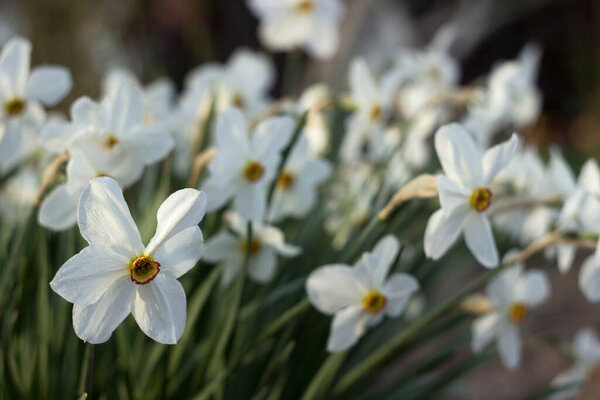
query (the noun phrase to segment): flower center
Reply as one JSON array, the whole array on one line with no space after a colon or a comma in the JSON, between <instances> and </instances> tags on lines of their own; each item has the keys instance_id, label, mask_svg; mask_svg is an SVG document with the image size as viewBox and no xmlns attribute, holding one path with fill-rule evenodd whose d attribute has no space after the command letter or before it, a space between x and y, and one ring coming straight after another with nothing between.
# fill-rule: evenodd
<instances>
[{"instance_id":1,"label":"flower center","mask_svg":"<svg viewBox=\"0 0 600 400\"><path fill-rule=\"evenodd\" d=\"M254 255L255 254L261 249L262 245L260 241L258 239L252 238L250 241L250 246L248 250L248 241L246 240L242 240L241 243L241 248L243 253L245 253L249 250L250 255Z\"/></svg>"},{"instance_id":2,"label":"flower center","mask_svg":"<svg viewBox=\"0 0 600 400\"><path fill-rule=\"evenodd\" d=\"M377 104L378 105L374 105L371 110L370 117L372 121L378 121L382 114L382 108L381 106Z\"/></svg>"},{"instance_id":3,"label":"flower center","mask_svg":"<svg viewBox=\"0 0 600 400\"><path fill-rule=\"evenodd\" d=\"M303 14L309 13L310 12L314 9L314 5L312 0L304 0L299 2L296 6L296 12Z\"/></svg>"},{"instance_id":4,"label":"flower center","mask_svg":"<svg viewBox=\"0 0 600 400\"><path fill-rule=\"evenodd\" d=\"M119 139L114 136L115 135L109 134L104 144L108 149L112 149L113 147L119 143Z\"/></svg>"},{"instance_id":5,"label":"flower center","mask_svg":"<svg viewBox=\"0 0 600 400\"><path fill-rule=\"evenodd\" d=\"M251 182L255 182L261 178L263 176L264 172L264 168L260 163L256 161L251 161L253 162L248 163L244 169L244 176L247 180Z\"/></svg>"},{"instance_id":6,"label":"flower center","mask_svg":"<svg viewBox=\"0 0 600 400\"><path fill-rule=\"evenodd\" d=\"M244 98L241 94L237 93L233 96L232 102L235 106L241 109L244 109L246 105L246 102Z\"/></svg>"},{"instance_id":7,"label":"flower center","mask_svg":"<svg viewBox=\"0 0 600 400\"><path fill-rule=\"evenodd\" d=\"M292 174L286 171L282 171L277 180L277 186L283 190L287 190L293 187L295 183L295 176Z\"/></svg>"},{"instance_id":8,"label":"flower center","mask_svg":"<svg viewBox=\"0 0 600 400\"><path fill-rule=\"evenodd\" d=\"M5 106L6 113L10 116L15 116L19 115L24 111L26 104L24 100L19 98L14 98L6 103Z\"/></svg>"},{"instance_id":9,"label":"flower center","mask_svg":"<svg viewBox=\"0 0 600 400\"><path fill-rule=\"evenodd\" d=\"M387 302L387 298L377 291L373 291L366 294L363 301L363 305L364 309L370 313L375 314L382 310L385 306Z\"/></svg>"},{"instance_id":10,"label":"flower center","mask_svg":"<svg viewBox=\"0 0 600 400\"><path fill-rule=\"evenodd\" d=\"M512 305L509 310L509 316L512 321L516 323L520 323L521 322L526 318L527 314L527 309L525 305L525 304L518 302Z\"/></svg>"},{"instance_id":11,"label":"flower center","mask_svg":"<svg viewBox=\"0 0 600 400\"><path fill-rule=\"evenodd\" d=\"M480 187L480 188L475 189L472 193L470 200L470 204L476 211L481 212L485 211L491 204L492 196L491 191L487 188Z\"/></svg>"},{"instance_id":12,"label":"flower center","mask_svg":"<svg viewBox=\"0 0 600 400\"><path fill-rule=\"evenodd\" d=\"M157 275L160 271L160 263L143 256L136 259L131 265L130 269L131 281L137 284L142 285L146 284L152 281Z\"/></svg>"}]
</instances>

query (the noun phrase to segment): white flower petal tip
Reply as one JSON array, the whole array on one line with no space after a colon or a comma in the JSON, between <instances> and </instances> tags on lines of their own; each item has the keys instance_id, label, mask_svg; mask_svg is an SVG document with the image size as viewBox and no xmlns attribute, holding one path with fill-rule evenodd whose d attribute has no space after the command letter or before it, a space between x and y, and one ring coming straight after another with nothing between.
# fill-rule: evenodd
<instances>
[{"instance_id":1,"label":"white flower petal tip","mask_svg":"<svg viewBox=\"0 0 600 400\"><path fill-rule=\"evenodd\" d=\"M156 341L165 344L175 344L183 333L186 321L186 297L183 288L177 279L195 265L203 251L203 237L198 224L203 217L206 205L206 195L194 189L184 189L174 193L161 205L157 214L158 225L156 234L151 241L156 248L155 254L147 254L141 242L140 236L123 197L122 190L113 178L101 177L92 180L83 190L80 198L78 217L82 235L90 244L61 267L50 284L51 288L68 301L73 303L73 323L75 331L80 338L91 343L101 343L107 341L120 323L131 313L144 333Z\"/></svg>"}]
</instances>

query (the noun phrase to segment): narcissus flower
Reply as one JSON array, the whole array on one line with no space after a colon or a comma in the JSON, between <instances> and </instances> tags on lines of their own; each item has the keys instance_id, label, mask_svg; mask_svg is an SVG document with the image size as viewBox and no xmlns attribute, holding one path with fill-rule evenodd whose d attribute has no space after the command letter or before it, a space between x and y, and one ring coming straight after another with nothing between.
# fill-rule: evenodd
<instances>
[{"instance_id":1,"label":"narcissus flower","mask_svg":"<svg viewBox=\"0 0 600 400\"><path fill-rule=\"evenodd\" d=\"M577 333L571 348L572 353L575 359L572 367L556 376L552 382L552 387L562 388L566 387L566 389L560 391L551 397L552 400L567 399L574 398L580 394L586 382L588 382L599 377L600 371L600 342L594 330L590 328L584 328Z\"/></svg>"},{"instance_id":2,"label":"narcissus flower","mask_svg":"<svg viewBox=\"0 0 600 400\"><path fill-rule=\"evenodd\" d=\"M156 233L145 248L116 180L102 176L91 181L82 192L79 204L78 221L81 233L89 245L62 266L50 284L52 289L68 301L73 303L73 323L76 334L83 340L93 343L106 342L119 324L131 313L144 333L160 343L175 344L181 336L186 324L186 298L183 288L177 279L194 266L203 253L203 238L198 224L205 213L206 195L194 189L184 189L171 194L158 209Z\"/></svg>"},{"instance_id":3,"label":"narcissus flower","mask_svg":"<svg viewBox=\"0 0 600 400\"><path fill-rule=\"evenodd\" d=\"M228 213L224 218L233 232L223 231L207 240L204 261L223 264L223 282L226 286L239 274L248 250L250 254L249 264L247 272L249 277L256 282L263 283L270 281L275 275L277 267L277 256L292 257L299 255L301 248L285 243L283 233L274 226L252 223L252 237L250 243L250 249L248 249L247 230L247 223L236 214Z\"/></svg>"},{"instance_id":4,"label":"narcissus flower","mask_svg":"<svg viewBox=\"0 0 600 400\"><path fill-rule=\"evenodd\" d=\"M435 148L444 172L438 179L438 187L441 209L435 212L429 220L425 231L424 248L428 257L439 259L456 240L459 234L463 232L467 246L479 262L486 267L498 266L499 258L490 223L486 212L494 200L490 185L495 176L508 164L517 149L518 139L515 133L510 140L493 147L481 154L474 141L460 124L449 124L440 128L435 136Z\"/></svg>"},{"instance_id":5,"label":"narcissus flower","mask_svg":"<svg viewBox=\"0 0 600 400\"><path fill-rule=\"evenodd\" d=\"M37 146L37 133L45 118L45 113L40 103L46 106L52 106L61 101L71 88L72 82L70 73L66 68L57 66L39 66L30 71L30 63L31 43L26 39L15 37L4 45L0 54L0 170L10 168L22 159Z\"/></svg>"},{"instance_id":6,"label":"narcissus flower","mask_svg":"<svg viewBox=\"0 0 600 400\"><path fill-rule=\"evenodd\" d=\"M290 140L295 124L293 119L289 117L272 117L261 122L255 129L251 136L248 135L246 118L238 109L230 108L219 115L216 130L216 144L218 152L215 158L209 166L210 177L203 187L208 197L208 211L216 210L233 198L236 212L244 219L251 220L258 222L262 221L266 210L266 201L268 185L272 182L275 177L281 157L280 153Z\"/></svg>"},{"instance_id":7,"label":"narcissus flower","mask_svg":"<svg viewBox=\"0 0 600 400\"><path fill-rule=\"evenodd\" d=\"M372 252L364 253L360 260L352 267L342 264L335 264L322 266L311 273L306 283L306 289L310 300L314 307L325 314L334 315L327 346L328 352L340 352L352 347L369 328L381 322L385 316L398 317L405 309L411 296L418 290L419 284L411 275L400 273L393 274L388 278L390 269L399 251L399 243L395 237L388 235L379 241Z\"/></svg>"},{"instance_id":8,"label":"narcissus flower","mask_svg":"<svg viewBox=\"0 0 600 400\"><path fill-rule=\"evenodd\" d=\"M269 214L269 219L276 222L287 216L301 217L307 214L314 206L317 199L317 186L326 180L332 174L332 168L329 162L311 155L310 152L308 139L305 135L301 135L292 150L280 174L277 178L275 190Z\"/></svg>"},{"instance_id":9,"label":"narcissus flower","mask_svg":"<svg viewBox=\"0 0 600 400\"><path fill-rule=\"evenodd\" d=\"M247 0L248 6L258 17L260 21L259 30L259 36L266 47L278 51L287 51L302 47L306 49L309 54L317 58L331 58L337 50L339 42L339 25L343 16L344 10L343 2L339 0L286 0L282 1L262 0Z\"/></svg>"},{"instance_id":10,"label":"narcissus flower","mask_svg":"<svg viewBox=\"0 0 600 400\"><path fill-rule=\"evenodd\" d=\"M472 326L472 348L475 353L479 353L494 340L496 340L501 361L509 370L517 367L520 362L521 346L518 326L525 321L531 309L545 301L549 294L549 284L546 273L538 270L523 271L523 265L515 265L500 273L488 286L486 290L486 297L491 303L493 310L475 320Z\"/></svg>"}]
</instances>

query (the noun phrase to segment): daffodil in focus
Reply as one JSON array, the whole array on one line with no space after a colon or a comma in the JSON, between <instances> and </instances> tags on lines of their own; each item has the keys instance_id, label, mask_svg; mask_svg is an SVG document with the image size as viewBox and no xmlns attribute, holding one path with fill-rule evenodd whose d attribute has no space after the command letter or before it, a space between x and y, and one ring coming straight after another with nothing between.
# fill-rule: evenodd
<instances>
[{"instance_id":1,"label":"daffodil in focus","mask_svg":"<svg viewBox=\"0 0 600 400\"><path fill-rule=\"evenodd\" d=\"M226 204L229 200L233 199L235 211L244 219L259 222L263 220L266 210L267 191L269 186L275 178L281 157L281 153L290 140L295 124L294 120L290 117L272 117L264 120L256 126L251 135L248 134L246 118L237 108L230 108L219 115L216 128L216 139L217 155L209 166L210 178L204 183L203 188L208 197L207 211L214 211Z\"/></svg>"},{"instance_id":2,"label":"daffodil in focus","mask_svg":"<svg viewBox=\"0 0 600 400\"><path fill-rule=\"evenodd\" d=\"M344 11L343 1L337 0L285 0L281 1L265 0L247 0L248 6L260 20L259 31L259 36L265 46L272 50L279 51L289 51L299 48L304 48L313 57L322 59L332 57L337 50L339 43L339 30Z\"/></svg>"},{"instance_id":3,"label":"daffodil in focus","mask_svg":"<svg viewBox=\"0 0 600 400\"><path fill-rule=\"evenodd\" d=\"M223 284L226 285L239 275L247 254L249 254L248 275L252 280L261 283L269 282L274 276L277 270L277 256L290 257L297 256L302 250L298 247L285 243L283 233L274 226L252 223L252 236L249 244L247 236L247 223L236 214L228 213L224 218L232 232L223 231L207 240L204 261L223 264Z\"/></svg>"},{"instance_id":4,"label":"daffodil in focus","mask_svg":"<svg viewBox=\"0 0 600 400\"><path fill-rule=\"evenodd\" d=\"M482 154L471 137L461 125L453 123L440 128L435 136L435 148L445 174L438 177L438 189L441 208L430 217L425 231L424 248L428 257L439 260L456 240L460 233L463 232L467 246L478 261L486 267L498 266L499 258L490 222L486 213L494 200L494 195L490 187L493 179L509 162L517 149L518 139L516 133L507 141L489 149Z\"/></svg>"},{"instance_id":5,"label":"daffodil in focus","mask_svg":"<svg viewBox=\"0 0 600 400\"><path fill-rule=\"evenodd\" d=\"M592 328L583 328L577 332L573 343L571 347L571 352L574 357L574 362L572 367L561 373L554 378L551 385L556 388L564 388L550 398L553 400L576 398L580 394L586 383L598 378L600 373L600 342L596 333Z\"/></svg>"},{"instance_id":6,"label":"daffodil in focus","mask_svg":"<svg viewBox=\"0 0 600 400\"><path fill-rule=\"evenodd\" d=\"M525 322L532 309L546 300L549 295L549 284L547 276L543 271L535 270L524 271L523 265L517 264L502 272L486 287L486 298L491 304L491 311L476 319L472 326L472 348L475 353L479 353L494 340L496 341L500 358L503 364L509 369L514 369L519 365L521 357L521 343L519 333L519 325Z\"/></svg>"},{"instance_id":7,"label":"daffodil in focus","mask_svg":"<svg viewBox=\"0 0 600 400\"><path fill-rule=\"evenodd\" d=\"M397 317L403 313L411 297L419 288L418 282L410 275L402 273L395 273L387 277L399 250L399 243L395 237L388 235L379 241L372 252L364 253L360 260L352 267L342 264L335 264L322 266L311 273L306 283L306 288L310 302L321 312L334 316L327 345L328 351L334 353L349 349L363 336L367 329L380 323L385 316Z\"/></svg>"},{"instance_id":8,"label":"daffodil in focus","mask_svg":"<svg viewBox=\"0 0 600 400\"><path fill-rule=\"evenodd\" d=\"M93 180L86 186L81 195L78 212L78 221L81 234L90 245L66 262L59 270L50 284L52 289L68 301L73 303L73 323L76 334L83 340L92 343L106 342L119 324L131 313L144 333L159 343L175 344L182 335L186 322L186 297L183 288L177 279L194 266L203 253L203 238L198 224L205 214L206 195L194 189L183 189L171 194L158 209L156 233L146 247L142 243L140 234L133 220L120 188L114 178L102 177Z\"/></svg>"},{"instance_id":9,"label":"daffodil in focus","mask_svg":"<svg viewBox=\"0 0 600 400\"><path fill-rule=\"evenodd\" d=\"M330 163L323 159L311 156L308 139L305 135L301 135L292 149L283 169L277 178L275 189L269 215L270 221L278 221L285 217L290 216L298 218L307 214L314 206L317 200L317 186L324 182L332 173L332 167Z\"/></svg>"},{"instance_id":10,"label":"daffodil in focus","mask_svg":"<svg viewBox=\"0 0 600 400\"><path fill-rule=\"evenodd\" d=\"M54 106L71 90L72 82L70 72L64 67L44 65L30 69L31 42L23 38L15 37L8 41L2 48L0 55L0 170L6 170L14 166L35 149L39 145L38 132L45 119L45 113L42 106Z\"/></svg>"}]
</instances>

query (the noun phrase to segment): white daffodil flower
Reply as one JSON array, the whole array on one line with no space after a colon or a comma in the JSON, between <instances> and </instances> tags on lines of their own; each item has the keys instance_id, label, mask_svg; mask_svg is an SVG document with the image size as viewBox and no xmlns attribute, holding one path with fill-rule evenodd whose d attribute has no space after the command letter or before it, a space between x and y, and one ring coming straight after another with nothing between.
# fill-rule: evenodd
<instances>
[{"instance_id":1,"label":"white daffodil flower","mask_svg":"<svg viewBox=\"0 0 600 400\"><path fill-rule=\"evenodd\" d=\"M81 233L89 245L62 266L50 284L52 289L73 304L73 323L76 334L83 340L92 343L106 342L119 324L131 313L144 333L157 342L174 345L182 335L186 322L186 297L183 288L177 279L194 266L203 253L203 238L198 224L204 215L207 196L194 189L183 189L172 194L161 205L157 214L158 223L155 235L145 248L116 180L102 176L91 181L82 192L78 212L78 221Z\"/></svg>"},{"instance_id":2,"label":"white daffodil flower","mask_svg":"<svg viewBox=\"0 0 600 400\"><path fill-rule=\"evenodd\" d=\"M551 385L557 388L568 386L568 388L560 391L551 397L551 400L561 400L574 398L580 394L587 382L597 378L600 371L600 342L594 330L590 328L582 328L576 335L571 348L573 355L575 359L572 367L561 373L554 378Z\"/></svg>"},{"instance_id":3,"label":"white daffodil flower","mask_svg":"<svg viewBox=\"0 0 600 400\"><path fill-rule=\"evenodd\" d=\"M395 237L388 235L379 241L372 252L365 252L354 267L342 264L325 265L312 272L306 281L306 289L309 299L315 308L326 315L334 315L326 350L334 353L349 349L363 336L367 329L380 323L385 316L398 317L403 313L412 295L420 288L415 278L408 274L395 273L388 277L390 269L399 251L399 243Z\"/></svg>"},{"instance_id":4,"label":"white daffodil flower","mask_svg":"<svg viewBox=\"0 0 600 400\"><path fill-rule=\"evenodd\" d=\"M295 123L291 117L271 117L258 124L251 136L248 135L246 117L237 109L231 108L219 114L216 130L216 139L217 155L209 166L210 178L203 184L203 189L209 198L207 210L212 211L221 207L233 198L236 212L244 219L261 222L266 211L266 200L268 187L275 177L281 157L280 153L289 142L293 132Z\"/></svg>"},{"instance_id":5,"label":"white daffodil flower","mask_svg":"<svg viewBox=\"0 0 600 400\"><path fill-rule=\"evenodd\" d=\"M347 133L344 137L340 152L343 159L347 161L352 161L362 156L363 147L367 144L368 158L377 160L382 158L379 145L384 141L385 124L393 112L393 98L399 82L398 74L387 74L378 83L369 70L367 63L360 58L351 63L349 79L352 99L357 108L354 114L348 121Z\"/></svg>"},{"instance_id":6,"label":"white daffodil flower","mask_svg":"<svg viewBox=\"0 0 600 400\"><path fill-rule=\"evenodd\" d=\"M535 83L537 76L541 54L541 49L533 44L528 44L521 52L517 60L505 62L495 68L490 77L488 85L489 89L488 95L489 107L495 115L499 115L504 123L520 126L529 126L536 122L541 112L542 98L541 93Z\"/></svg>"},{"instance_id":7,"label":"white daffodil flower","mask_svg":"<svg viewBox=\"0 0 600 400\"><path fill-rule=\"evenodd\" d=\"M472 326L472 350L478 354L494 340L496 341L501 361L508 369L514 369L520 364L521 344L518 327L526 318L531 308L537 306L546 300L549 294L549 283L546 274L542 271L536 270L524 271L522 265L515 265L500 273L486 288L486 296L493 306L493 310L475 320Z\"/></svg>"},{"instance_id":8,"label":"white daffodil flower","mask_svg":"<svg viewBox=\"0 0 600 400\"><path fill-rule=\"evenodd\" d=\"M39 145L38 132L45 118L45 113L40 103L46 106L53 106L63 99L71 88L72 82L70 73L66 68L57 66L39 66L30 70L30 63L31 43L24 38L16 37L8 41L2 48L0 55L0 170L6 170L14 166L34 150Z\"/></svg>"},{"instance_id":9,"label":"white daffodil flower","mask_svg":"<svg viewBox=\"0 0 600 400\"><path fill-rule=\"evenodd\" d=\"M478 261L487 268L498 266L499 258L490 223L486 211L492 203L493 195L490 189L490 185L495 176L508 164L517 149L518 141L517 135L513 134L510 140L489 149L482 154L471 137L460 124L449 124L440 128L435 136L435 148L445 174L438 177L438 188L441 208L432 215L427 224L425 233L424 246L426 255L434 259L439 259L456 240L460 233L463 232L467 246Z\"/></svg>"},{"instance_id":10,"label":"white daffodil flower","mask_svg":"<svg viewBox=\"0 0 600 400\"><path fill-rule=\"evenodd\" d=\"M278 221L288 216L299 218L307 214L314 206L317 200L317 186L324 182L332 174L332 166L328 161L314 157L310 154L308 139L305 135L301 135L292 149L283 169L277 179L269 214L269 221Z\"/></svg>"},{"instance_id":11,"label":"white daffodil flower","mask_svg":"<svg viewBox=\"0 0 600 400\"><path fill-rule=\"evenodd\" d=\"M248 6L259 19L259 36L264 45L271 50L280 51L289 51L298 48L303 48L312 56L320 59L331 58L337 50L339 43L339 27L345 11L343 1L337 0L247 0Z\"/></svg>"},{"instance_id":12,"label":"white daffodil flower","mask_svg":"<svg viewBox=\"0 0 600 400\"><path fill-rule=\"evenodd\" d=\"M247 273L252 280L261 283L269 282L275 275L277 268L277 255L288 257L297 256L302 250L298 247L285 243L283 233L274 226L252 223L252 235L250 243L250 249L248 249L247 230L247 223L236 214L228 213L224 218L233 232L223 231L210 238L206 244L204 261L223 264L223 284L227 285L239 274L248 251L250 255Z\"/></svg>"},{"instance_id":13,"label":"white daffodil flower","mask_svg":"<svg viewBox=\"0 0 600 400\"><path fill-rule=\"evenodd\" d=\"M594 303L600 302L600 244L597 245L595 253L587 258L583 263L580 271L579 280L579 286L587 300Z\"/></svg>"}]
</instances>

